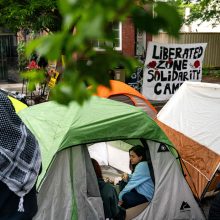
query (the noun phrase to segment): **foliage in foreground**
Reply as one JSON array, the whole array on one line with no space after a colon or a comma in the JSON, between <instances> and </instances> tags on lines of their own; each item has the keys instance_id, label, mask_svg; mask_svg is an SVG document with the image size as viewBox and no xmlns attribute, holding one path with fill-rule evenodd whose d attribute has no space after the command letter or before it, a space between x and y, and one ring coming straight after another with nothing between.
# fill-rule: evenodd
<instances>
[{"instance_id":1,"label":"foliage in foreground","mask_svg":"<svg viewBox=\"0 0 220 220\"><path fill-rule=\"evenodd\" d=\"M114 50L115 37L111 28L113 23L123 22L129 17L137 29L155 35L161 30L165 31L170 35L177 37L182 22L175 6L169 2L156 2L149 0L138 0L134 1L128 0L119 0L115 1L103 0L60 0L56 2L53 0L45 0L44 3L38 0L28 1L29 9L25 10L25 4L18 0L9 0L8 4L14 2L17 8L24 4L23 10L18 11L14 10L6 20L15 22L13 26L41 30L47 30L50 34L34 40L28 44L27 51L29 57L34 51L50 60L59 60L62 54L65 58L65 69L62 77L62 81L52 90L52 98L62 103L67 103L72 100L76 100L80 103L89 98L91 94L91 90L86 89L88 85L92 85L94 90L100 84L109 86L109 70L112 70L122 65L127 73L131 73L139 63L134 59L123 55ZM46 13L46 8L53 21L51 24L46 18L40 20L40 16L36 16L36 10L39 14ZM101 41L103 50L101 53L94 50L93 42ZM34 14L36 20L31 20ZM10 10L6 6L3 10ZM56 25L52 23L57 21ZM34 24L37 20L37 25Z\"/></svg>"}]
</instances>

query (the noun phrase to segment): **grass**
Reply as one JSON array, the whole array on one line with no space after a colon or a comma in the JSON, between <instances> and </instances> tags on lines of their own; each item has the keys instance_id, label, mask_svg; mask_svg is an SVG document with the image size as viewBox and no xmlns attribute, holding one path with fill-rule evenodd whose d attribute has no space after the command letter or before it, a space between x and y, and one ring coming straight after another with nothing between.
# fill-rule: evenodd
<instances>
[{"instance_id":1,"label":"grass","mask_svg":"<svg viewBox=\"0 0 220 220\"><path fill-rule=\"evenodd\" d=\"M202 72L203 76L207 76L212 77L220 78L220 68L203 68Z\"/></svg>"}]
</instances>

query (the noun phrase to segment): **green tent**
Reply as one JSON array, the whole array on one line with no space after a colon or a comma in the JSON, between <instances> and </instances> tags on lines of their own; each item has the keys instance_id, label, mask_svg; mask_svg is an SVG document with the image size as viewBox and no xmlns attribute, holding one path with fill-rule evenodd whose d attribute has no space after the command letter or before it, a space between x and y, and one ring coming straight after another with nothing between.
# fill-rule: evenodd
<instances>
[{"instance_id":1,"label":"green tent","mask_svg":"<svg viewBox=\"0 0 220 220\"><path fill-rule=\"evenodd\" d=\"M103 219L103 208L94 171L91 162L87 147L93 143L120 140L130 144L140 144L148 149L149 154L147 158L151 158L155 179L155 193L152 201L137 219L145 219L145 217L152 219L164 219L169 209L165 205L170 204L171 209L182 205L183 201L191 205L190 214L192 216L202 217L202 215L183 176L176 160L177 155L171 143L163 132L151 118L146 115L143 111L135 107L122 103L97 97L93 97L81 106L76 103L71 103L67 106L60 105L54 102L49 102L33 106L19 112L19 115L30 130L34 133L40 144L42 156L42 163L43 169L38 181L38 187L39 193L38 197L39 209L35 219L47 220L50 219L66 220L73 219ZM169 217L185 217L178 207L172 213ZM175 202L170 202L170 197L179 191L179 185L182 189L183 193L175 197ZM170 185L166 193L162 194L161 190L165 190L166 185ZM156 206L161 206L160 212L156 211ZM164 201L162 206L161 201Z\"/></svg>"}]
</instances>

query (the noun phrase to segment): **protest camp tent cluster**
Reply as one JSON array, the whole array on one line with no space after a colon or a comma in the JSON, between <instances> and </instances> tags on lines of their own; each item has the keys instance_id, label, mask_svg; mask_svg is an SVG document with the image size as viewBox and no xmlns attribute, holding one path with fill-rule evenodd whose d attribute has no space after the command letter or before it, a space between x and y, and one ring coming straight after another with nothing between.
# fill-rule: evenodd
<instances>
[{"instance_id":1,"label":"protest camp tent cluster","mask_svg":"<svg viewBox=\"0 0 220 220\"><path fill-rule=\"evenodd\" d=\"M38 202L39 210L34 220L47 220L58 219L67 220L104 219L102 203L96 177L89 154L88 148L91 144L100 142L119 141L126 143L127 145L117 146L120 150L128 151L128 146L139 144L146 148L148 152L149 163L151 161L153 167L155 183L155 192L152 200L144 210L133 219L139 220L146 219L204 219L203 215L183 175L178 162L176 152L171 143L157 124L141 110L135 107L119 102L94 96L81 106L72 101L67 107L53 102L42 103L20 111L19 115L38 140L41 148L42 158L42 172L39 177L38 182Z\"/></svg>"},{"instance_id":2,"label":"protest camp tent cluster","mask_svg":"<svg viewBox=\"0 0 220 220\"><path fill-rule=\"evenodd\" d=\"M97 96L104 98L108 98L114 100L123 102L128 104L133 105L142 109L152 118L156 118L157 111L154 107L143 95L133 88L125 83L120 81L114 80L110 80L110 88L108 88L102 85L97 88Z\"/></svg>"},{"instance_id":3,"label":"protest camp tent cluster","mask_svg":"<svg viewBox=\"0 0 220 220\"><path fill-rule=\"evenodd\" d=\"M220 127L220 119L219 115L220 111L220 85L207 83L193 82L185 82L166 104L158 114L157 117L157 122L172 142L179 153L186 178L186 179L195 195L198 199L202 199L209 188L210 183L219 176L214 176L220 164L220 135L219 131Z\"/></svg>"}]
</instances>

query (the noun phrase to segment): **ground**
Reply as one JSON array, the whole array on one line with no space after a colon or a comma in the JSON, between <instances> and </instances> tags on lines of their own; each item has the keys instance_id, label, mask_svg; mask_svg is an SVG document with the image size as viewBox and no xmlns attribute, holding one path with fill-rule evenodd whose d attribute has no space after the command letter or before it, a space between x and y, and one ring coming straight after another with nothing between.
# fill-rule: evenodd
<instances>
[{"instance_id":1,"label":"ground","mask_svg":"<svg viewBox=\"0 0 220 220\"><path fill-rule=\"evenodd\" d=\"M203 76L202 78L202 82L215 83L216 83L220 84L220 76L216 76L206 75L208 76Z\"/></svg>"}]
</instances>

